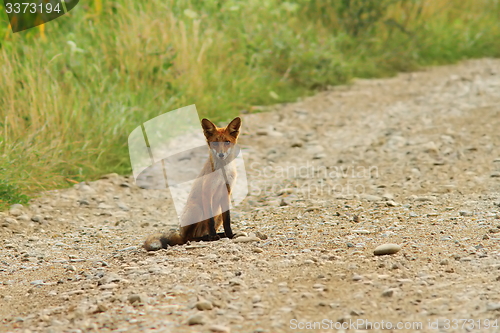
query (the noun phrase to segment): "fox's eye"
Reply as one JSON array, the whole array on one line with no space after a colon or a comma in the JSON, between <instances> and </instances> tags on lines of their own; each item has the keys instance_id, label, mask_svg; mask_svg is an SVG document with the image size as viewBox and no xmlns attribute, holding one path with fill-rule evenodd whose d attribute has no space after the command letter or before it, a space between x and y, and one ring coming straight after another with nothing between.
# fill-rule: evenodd
<instances>
[{"instance_id":1,"label":"fox's eye","mask_svg":"<svg viewBox=\"0 0 500 333\"><path fill-rule=\"evenodd\" d=\"M219 143L220 142L212 142L211 145L215 147L217 147Z\"/></svg>"},{"instance_id":2,"label":"fox's eye","mask_svg":"<svg viewBox=\"0 0 500 333\"><path fill-rule=\"evenodd\" d=\"M230 141L225 141L225 145L228 146L230 145Z\"/></svg>"}]
</instances>

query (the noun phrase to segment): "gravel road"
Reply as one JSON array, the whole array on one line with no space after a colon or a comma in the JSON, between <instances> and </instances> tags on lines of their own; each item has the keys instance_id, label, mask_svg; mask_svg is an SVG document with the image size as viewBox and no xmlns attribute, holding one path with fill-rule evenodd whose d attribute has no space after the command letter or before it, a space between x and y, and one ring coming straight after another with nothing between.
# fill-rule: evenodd
<instances>
[{"instance_id":1,"label":"gravel road","mask_svg":"<svg viewBox=\"0 0 500 333\"><path fill-rule=\"evenodd\" d=\"M14 205L8 212L0 213L0 331L7 332L334 332L500 332L500 60L484 59L376 80L356 80L352 85L336 87L300 102L273 107L270 111L244 115L240 141L244 152L250 195L233 210L233 229L243 236L230 240L194 243L149 253L140 247L147 235L176 227L177 218L168 190L148 190L137 187L132 177L110 174L96 181L77 184L72 188L43 193L27 206ZM373 255L376 247L386 244L389 255Z\"/></svg>"}]
</instances>

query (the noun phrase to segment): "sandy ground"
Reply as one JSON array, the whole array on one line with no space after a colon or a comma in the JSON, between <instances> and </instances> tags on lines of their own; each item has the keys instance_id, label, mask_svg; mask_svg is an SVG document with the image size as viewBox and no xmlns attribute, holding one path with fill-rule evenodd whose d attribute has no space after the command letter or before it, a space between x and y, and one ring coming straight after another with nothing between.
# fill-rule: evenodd
<instances>
[{"instance_id":1,"label":"sandy ground","mask_svg":"<svg viewBox=\"0 0 500 333\"><path fill-rule=\"evenodd\" d=\"M98 181L79 184L70 189L44 193L27 207L15 206L0 215L0 332L365 332L500 332L500 60L485 59L377 80L359 80L350 86L341 86L296 103L278 106L271 111L243 116L243 130L240 141L243 146L250 193L243 203L233 209L233 229L249 235L231 240L194 243L149 253L140 247L148 234L173 228L178 220L168 191L139 189L131 178L111 174ZM393 243L402 247L396 254L374 256L376 246Z\"/></svg>"}]
</instances>

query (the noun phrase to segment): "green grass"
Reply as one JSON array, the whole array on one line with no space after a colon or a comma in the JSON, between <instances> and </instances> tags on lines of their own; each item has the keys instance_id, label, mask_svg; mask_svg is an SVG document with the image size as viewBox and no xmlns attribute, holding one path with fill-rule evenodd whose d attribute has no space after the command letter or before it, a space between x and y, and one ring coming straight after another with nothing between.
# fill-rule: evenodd
<instances>
[{"instance_id":1,"label":"green grass","mask_svg":"<svg viewBox=\"0 0 500 333\"><path fill-rule=\"evenodd\" d=\"M200 115L215 120L225 120L244 110L252 111L254 106L290 101L336 84L345 83L355 77L382 77L424 66L452 63L462 59L500 55L499 2L491 0L306 0L286 2L276 0L220 1L157 0L143 1L121 0L95 1L82 2L68 14L39 28L13 34L8 30L5 13L0 13L0 178L6 191L0 193L0 201L12 203L22 200L9 192L31 194L41 190L62 187L109 172L130 173L127 142L128 134L142 123L162 113L190 104L196 104Z\"/></svg>"}]
</instances>

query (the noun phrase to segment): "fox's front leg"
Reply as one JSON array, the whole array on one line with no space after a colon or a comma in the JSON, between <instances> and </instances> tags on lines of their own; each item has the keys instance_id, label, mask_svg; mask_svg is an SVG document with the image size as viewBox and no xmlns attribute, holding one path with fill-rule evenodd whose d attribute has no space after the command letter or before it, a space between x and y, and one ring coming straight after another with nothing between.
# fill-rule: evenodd
<instances>
[{"instance_id":1,"label":"fox's front leg","mask_svg":"<svg viewBox=\"0 0 500 333\"><path fill-rule=\"evenodd\" d=\"M220 238L220 237L217 233L216 229L215 228L215 220L213 215L211 212L211 216L209 220L209 231L208 240L211 241L219 240Z\"/></svg>"},{"instance_id":2,"label":"fox's front leg","mask_svg":"<svg viewBox=\"0 0 500 333\"><path fill-rule=\"evenodd\" d=\"M229 209L223 213L222 214L223 221L223 225L225 237L232 239L234 236L230 224L230 211Z\"/></svg>"}]
</instances>

